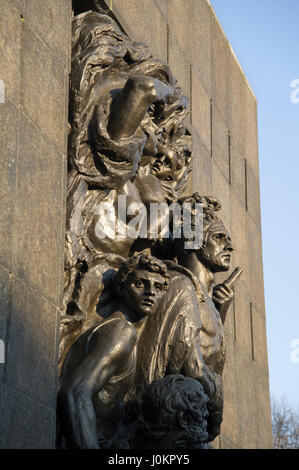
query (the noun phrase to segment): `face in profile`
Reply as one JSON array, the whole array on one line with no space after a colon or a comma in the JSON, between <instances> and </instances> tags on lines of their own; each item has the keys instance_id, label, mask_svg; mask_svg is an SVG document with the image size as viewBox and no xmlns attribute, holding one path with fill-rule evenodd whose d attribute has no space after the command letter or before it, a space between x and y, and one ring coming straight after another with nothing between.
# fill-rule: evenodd
<instances>
[{"instance_id":1,"label":"face in profile","mask_svg":"<svg viewBox=\"0 0 299 470\"><path fill-rule=\"evenodd\" d=\"M216 222L209 227L205 245L200 251L200 256L202 260L210 265L211 269L215 272L228 271L230 268L231 255L233 248L230 236L228 232L224 226L221 222Z\"/></svg>"},{"instance_id":2,"label":"face in profile","mask_svg":"<svg viewBox=\"0 0 299 470\"><path fill-rule=\"evenodd\" d=\"M166 289L165 284L165 279L161 274L141 269L139 269L134 272L132 279L125 285L124 289L123 300L126 306L135 316L135 321L151 315L155 314L160 304Z\"/></svg>"}]
</instances>

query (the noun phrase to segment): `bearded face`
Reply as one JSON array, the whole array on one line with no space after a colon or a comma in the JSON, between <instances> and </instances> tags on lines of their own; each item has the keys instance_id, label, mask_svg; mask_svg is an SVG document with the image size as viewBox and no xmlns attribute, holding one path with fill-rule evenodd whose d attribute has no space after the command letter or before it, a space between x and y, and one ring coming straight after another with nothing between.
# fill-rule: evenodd
<instances>
[{"instance_id":1,"label":"bearded face","mask_svg":"<svg viewBox=\"0 0 299 470\"><path fill-rule=\"evenodd\" d=\"M210 267L211 271L216 272L228 271L230 268L231 254L234 248L233 247L229 233L221 222L215 222L208 228L208 232L206 236L205 244L199 252L199 257L204 264Z\"/></svg>"}]
</instances>

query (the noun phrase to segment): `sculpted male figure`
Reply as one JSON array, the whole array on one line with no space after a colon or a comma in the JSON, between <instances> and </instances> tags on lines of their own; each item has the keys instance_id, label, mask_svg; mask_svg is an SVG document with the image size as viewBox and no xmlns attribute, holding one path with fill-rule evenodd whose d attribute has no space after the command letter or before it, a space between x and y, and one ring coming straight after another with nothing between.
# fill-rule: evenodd
<instances>
[{"instance_id":1,"label":"sculpted male figure","mask_svg":"<svg viewBox=\"0 0 299 470\"><path fill-rule=\"evenodd\" d=\"M192 272L200 283L205 301L200 304L201 331L200 338L201 349L205 363L212 372L222 375L225 359L225 351L223 327L228 309L234 297L233 286L242 273L242 268L237 268L226 281L219 285L215 285L215 273L224 272L230 270L231 255L233 248L230 235L217 213L221 209L221 205L216 199L208 197L201 197L196 192L193 196L179 199L180 204L189 203L194 210L196 203L202 204L203 212L203 244L197 249L187 249L184 239L176 240L176 247L178 262Z\"/></svg>"},{"instance_id":2,"label":"sculpted male figure","mask_svg":"<svg viewBox=\"0 0 299 470\"><path fill-rule=\"evenodd\" d=\"M61 382L58 398L58 412L60 420L60 433L66 441L66 446L70 448L97 448L110 447L112 440L118 433L124 413L124 408L126 395L134 383L137 357L137 344L149 316L154 315L168 287L169 281L166 264L153 257L142 254L131 258L122 264L116 276L117 299L119 304L114 313L91 328L80 336L71 349L65 360L60 378Z\"/></svg>"}]
</instances>

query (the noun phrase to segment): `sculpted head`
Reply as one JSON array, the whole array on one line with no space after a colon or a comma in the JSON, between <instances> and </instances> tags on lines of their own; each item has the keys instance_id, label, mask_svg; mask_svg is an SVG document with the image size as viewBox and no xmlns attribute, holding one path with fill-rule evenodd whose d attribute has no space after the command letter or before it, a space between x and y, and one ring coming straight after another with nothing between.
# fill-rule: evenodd
<instances>
[{"instance_id":1,"label":"sculpted head","mask_svg":"<svg viewBox=\"0 0 299 470\"><path fill-rule=\"evenodd\" d=\"M161 261L154 257L146 254L141 254L130 258L121 265L115 279L117 291L119 297L124 305L129 311L133 321L137 321L147 316L155 314L168 287L169 283L169 278L166 265Z\"/></svg>"},{"instance_id":2,"label":"sculpted head","mask_svg":"<svg viewBox=\"0 0 299 470\"><path fill-rule=\"evenodd\" d=\"M137 424L134 438L133 447L170 449L179 448L203 448L208 439L207 426L208 411L207 406L209 398L205 393L202 386L198 381L191 378L180 375L169 375L153 382L148 386L143 395L141 409L137 420Z\"/></svg>"},{"instance_id":3,"label":"sculpted head","mask_svg":"<svg viewBox=\"0 0 299 470\"><path fill-rule=\"evenodd\" d=\"M201 204L202 207L203 239L200 249L196 251L199 260L214 273L218 272L227 271L230 269L231 254L234 249L232 244L230 235L219 216L217 214L221 208L220 202L214 198L206 196L201 196L195 192L192 196L181 198L179 202L181 206L186 202L191 203L192 210L191 219L191 224L194 216L193 206L194 208L196 203ZM196 226L192 228L196 230Z\"/></svg>"}]
</instances>

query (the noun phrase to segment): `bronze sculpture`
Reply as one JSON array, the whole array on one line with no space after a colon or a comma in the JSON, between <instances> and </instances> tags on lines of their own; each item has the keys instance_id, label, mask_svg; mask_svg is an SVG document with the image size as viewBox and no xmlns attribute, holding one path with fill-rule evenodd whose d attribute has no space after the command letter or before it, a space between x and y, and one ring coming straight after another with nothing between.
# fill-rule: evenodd
<instances>
[{"instance_id":1,"label":"bronze sculpture","mask_svg":"<svg viewBox=\"0 0 299 470\"><path fill-rule=\"evenodd\" d=\"M119 301L115 311L107 318L99 321L77 339L65 359L60 378L60 387L58 399L61 438L64 438L69 448L93 448L106 447L119 431L124 411L124 403L126 395L134 384L135 373L137 358L137 343L145 327L148 316L154 315L168 286L169 278L166 265L162 262L150 256L144 254L131 258L122 264L115 279L116 296Z\"/></svg>"},{"instance_id":2,"label":"bronze sculpture","mask_svg":"<svg viewBox=\"0 0 299 470\"><path fill-rule=\"evenodd\" d=\"M215 285L214 273L229 270L232 247L230 236L216 213L222 206L215 199L197 195L182 198L187 185L187 176L191 169L190 137L184 124L187 111L187 102L166 63L155 58L144 44L131 42L109 16L89 11L73 19L73 54L70 93L69 173L68 186L64 310L61 321L60 362L60 387L58 398L59 445L74 448L156 447L157 425L146 413L147 404L166 396L163 407L167 410L167 398L176 390L178 401L183 390L188 390L190 400L184 404L187 413L196 408L194 418L198 424L175 422L166 412L164 429L171 437L158 443L166 448L170 446L204 448L219 434L223 408L222 374L225 360L223 324L233 296L233 286L242 271L238 269L221 285ZM178 206L200 204L203 209L203 245L195 250L185 248L185 237L163 240L163 236L169 237L174 226L169 213L160 215L156 220L145 221L156 203L169 207L178 201ZM134 234L129 229L135 216L138 220ZM166 235L161 228L165 219L170 228ZM125 216L121 218L119 209L122 205ZM143 432L149 441L139 440Z\"/></svg>"}]
</instances>

